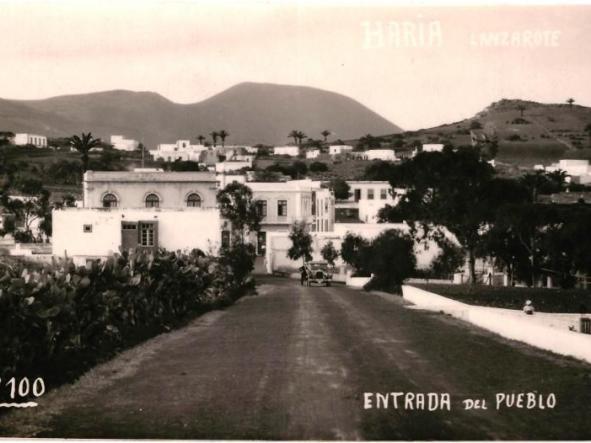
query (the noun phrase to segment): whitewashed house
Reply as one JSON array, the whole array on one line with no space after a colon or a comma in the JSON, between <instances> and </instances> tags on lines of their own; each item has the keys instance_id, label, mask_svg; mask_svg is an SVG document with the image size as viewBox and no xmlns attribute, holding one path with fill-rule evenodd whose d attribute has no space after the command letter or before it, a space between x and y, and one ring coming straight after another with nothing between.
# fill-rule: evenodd
<instances>
[{"instance_id":1,"label":"whitewashed house","mask_svg":"<svg viewBox=\"0 0 591 443\"><path fill-rule=\"evenodd\" d=\"M121 135L111 135L110 142L114 149L125 151L134 151L138 149L139 145L139 141L132 139L128 139Z\"/></svg>"},{"instance_id":2,"label":"whitewashed house","mask_svg":"<svg viewBox=\"0 0 591 443\"><path fill-rule=\"evenodd\" d=\"M253 199L257 201L259 211L262 216L261 228L256 240L257 252L260 256L265 254L267 233L274 232L288 232L295 221L305 221L309 226L311 231L325 232L333 230L334 218L334 197L331 191L322 187L320 182L307 179L284 182L250 182L246 183L251 189L253 193Z\"/></svg>"},{"instance_id":3,"label":"whitewashed house","mask_svg":"<svg viewBox=\"0 0 591 443\"><path fill-rule=\"evenodd\" d=\"M202 152L207 150L207 147L203 145L192 145L189 140L177 140L176 143L170 144L159 144L156 150L150 150L149 153L155 161L162 160L167 162L182 161L193 161L197 162L200 161L200 157Z\"/></svg>"},{"instance_id":4,"label":"whitewashed house","mask_svg":"<svg viewBox=\"0 0 591 443\"><path fill-rule=\"evenodd\" d=\"M243 170L252 168L252 161L225 160L227 161L220 162L215 164L215 171L217 174L230 172Z\"/></svg>"},{"instance_id":5,"label":"whitewashed house","mask_svg":"<svg viewBox=\"0 0 591 443\"><path fill-rule=\"evenodd\" d=\"M205 172L106 172L88 171L84 176L84 208L69 208L53 211L53 254L60 257L67 256L73 258L76 264L85 264L88 260L105 258L122 250L164 248L170 250L198 248L215 254L221 244L223 232L228 230L216 206L217 181L214 174Z\"/></svg>"},{"instance_id":6,"label":"whitewashed house","mask_svg":"<svg viewBox=\"0 0 591 443\"><path fill-rule=\"evenodd\" d=\"M436 143L431 143L429 144L422 144L422 152L442 152L444 147L444 144Z\"/></svg>"},{"instance_id":7,"label":"whitewashed house","mask_svg":"<svg viewBox=\"0 0 591 443\"><path fill-rule=\"evenodd\" d=\"M16 133L12 140L13 144L17 146L21 146L32 145L39 148L47 148L47 137L42 135L33 134L27 133Z\"/></svg>"},{"instance_id":8,"label":"whitewashed house","mask_svg":"<svg viewBox=\"0 0 591 443\"><path fill-rule=\"evenodd\" d=\"M330 146L329 147L329 154L332 156L348 153L352 152L353 150L353 146L347 145L332 145Z\"/></svg>"},{"instance_id":9,"label":"whitewashed house","mask_svg":"<svg viewBox=\"0 0 591 443\"><path fill-rule=\"evenodd\" d=\"M348 199L344 200L338 200L335 205L336 217L337 222L348 222L377 223L379 210L388 205L393 206L397 204L399 197L392 194L389 182L385 181L347 181L350 187L350 194ZM405 191L397 188L396 195Z\"/></svg>"},{"instance_id":10,"label":"whitewashed house","mask_svg":"<svg viewBox=\"0 0 591 443\"><path fill-rule=\"evenodd\" d=\"M280 155L286 155L292 157L296 157L298 156L300 152L300 148L297 146L277 146L273 148L273 155L279 156Z\"/></svg>"},{"instance_id":11,"label":"whitewashed house","mask_svg":"<svg viewBox=\"0 0 591 443\"><path fill-rule=\"evenodd\" d=\"M319 157L321 152L320 151L319 149L314 149L306 151L306 159L315 159Z\"/></svg>"},{"instance_id":12,"label":"whitewashed house","mask_svg":"<svg viewBox=\"0 0 591 443\"><path fill-rule=\"evenodd\" d=\"M396 159L395 151L392 149L373 149L365 151L364 156L365 160L374 160L391 161L395 161Z\"/></svg>"}]
</instances>

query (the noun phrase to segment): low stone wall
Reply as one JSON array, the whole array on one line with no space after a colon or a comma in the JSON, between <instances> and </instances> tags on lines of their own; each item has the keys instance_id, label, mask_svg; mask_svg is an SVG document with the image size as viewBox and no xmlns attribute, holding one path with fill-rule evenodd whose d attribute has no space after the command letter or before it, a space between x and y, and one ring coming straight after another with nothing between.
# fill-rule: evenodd
<instances>
[{"instance_id":1,"label":"low stone wall","mask_svg":"<svg viewBox=\"0 0 591 443\"><path fill-rule=\"evenodd\" d=\"M525 314L520 311L468 305L419 288L402 285L403 297L420 308L435 311L442 311L461 319L510 339L520 341L533 346L560 354L577 358L591 363L591 335L577 333L581 317L591 318L589 315L575 314L567 314L537 313L531 316ZM576 332L569 330L569 326L575 325Z\"/></svg>"}]
</instances>

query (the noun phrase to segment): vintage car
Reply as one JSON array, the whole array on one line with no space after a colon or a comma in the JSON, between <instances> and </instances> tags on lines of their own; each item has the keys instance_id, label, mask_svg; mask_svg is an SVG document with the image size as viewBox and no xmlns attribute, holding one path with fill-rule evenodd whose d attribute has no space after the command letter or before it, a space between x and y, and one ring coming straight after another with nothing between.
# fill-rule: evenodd
<instances>
[{"instance_id":1,"label":"vintage car","mask_svg":"<svg viewBox=\"0 0 591 443\"><path fill-rule=\"evenodd\" d=\"M328 263L320 261L314 262L308 262L305 264L306 276L306 282L307 286L311 286L312 283L315 283L323 285L330 286L332 282L332 275Z\"/></svg>"}]
</instances>

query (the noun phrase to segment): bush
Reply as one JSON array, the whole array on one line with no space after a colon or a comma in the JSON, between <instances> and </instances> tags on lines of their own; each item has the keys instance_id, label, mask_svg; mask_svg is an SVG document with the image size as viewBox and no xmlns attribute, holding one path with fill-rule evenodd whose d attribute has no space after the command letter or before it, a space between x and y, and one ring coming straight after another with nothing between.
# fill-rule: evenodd
<instances>
[{"instance_id":1,"label":"bush","mask_svg":"<svg viewBox=\"0 0 591 443\"><path fill-rule=\"evenodd\" d=\"M343 240L341 247L341 256L344 262L348 264L354 268L354 276L369 276L370 272L368 266L371 253L369 241L357 235L348 233Z\"/></svg>"},{"instance_id":2,"label":"bush","mask_svg":"<svg viewBox=\"0 0 591 443\"><path fill-rule=\"evenodd\" d=\"M388 230L379 235L370 245L371 253L369 256L369 269L373 275L372 280L366 285L366 289L379 289L391 292L399 292L401 284L407 278L414 272L416 265L416 258L414 254L414 243L412 239L396 230Z\"/></svg>"},{"instance_id":3,"label":"bush","mask_svg":"<svg viewBox=\"0 0 591 443\"><path fill-rule=\"evenodd\" d=\"M84 267L77 268L70 262L34 268L20 263L0 263L0 377L29 374L44 377L49 384L71 380L85 370L123 348L153 335L166 331L201 312L229 304L244 293L246 288L253 285L247 276L252 269L254 253L246 246L234 246L217 258L208 256L197 250L187 254L165 252L125 254L112 257L102 263L96 262L88 269Z\"/></svg>"},{"instance_id":4,"label":"bush","mask_svg":"<svg viewBox=\"0 0 591 443\"><path fill-rule=\"evenodd\" d=\"M312 172L324 172L328 171L328 167L326 163L315 161L310 164L309 170Z\"/></svg>"}]
</instances>

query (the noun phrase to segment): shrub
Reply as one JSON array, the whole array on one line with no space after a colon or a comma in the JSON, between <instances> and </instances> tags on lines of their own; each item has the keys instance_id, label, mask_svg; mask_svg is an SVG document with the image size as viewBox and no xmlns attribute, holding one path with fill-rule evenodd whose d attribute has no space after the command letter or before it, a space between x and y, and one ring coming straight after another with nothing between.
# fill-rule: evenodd
<instances>
[{"instance_id":1,"label":"shrub","mask_svg":"<svg viewBox=\"0 0 591 443\"><path fill-rule=\"evenodd\" d=\"M328 171L328 167L326 163L317 161L310 163L309 171L314 172L323 172Z\"/></svg>"},{"instance_id":2,"label":"shrub","mask_svg":"<svg viewBox=\"0 0 591 443\"><path fill-rule=\"evenodd\" d=\"M399 292L400 287L404 280L412 274L416 266L416 260L413 249L414 243L412 239L396 230L389 230L382 233L371 243L369 259L369 269L373 275L372 280L366 286L367 289L379 289L394 292Z\"/></svg>"},{"instance_id":3,"label":"shrub","mask_svg":"<svg viewBox=\"0 0 591 443\"><path fill-rule=\"evenodd\" d=\"M369 276L370 272L368 266L369 262L368 260L371 253L370 246L370 242L358 235L348 233L343 240L341 247L341 256L344 262L353 267L355 271L354 275L365 276Z\"/></svg>"},{"instance_id":4,"label":"shrub","mask_svg":"<svg viewBox=\"0 0 591 443\"><path fill-rule=\"evenodd\" d=\"M70 380L101 360L110 356L116 351L148 337L167 330L201 312L230 303L241 295L252 282L248 280L248 274L252 269L254 251L241 244L223 252L219 259L195 250L188 254L161 252L116 255L101 263L95 262L89 267L76 267L70 262L34 267L20 263L0 263L0 378L17 374L41 376L50 384Z\"/></svg>"},{"instance_id":5,"label":"shrub","mask_svg":"<svg viewBox=\"0 0 591 443\"><path fill-rule=\"evenodd\" d=\"M339 255L339 253L334 246L333 242L329 241L328 243L323 246L321 250L321 254L323 258L329 265L334 266L335 262Z\"/></svg>"}]
</instances>

